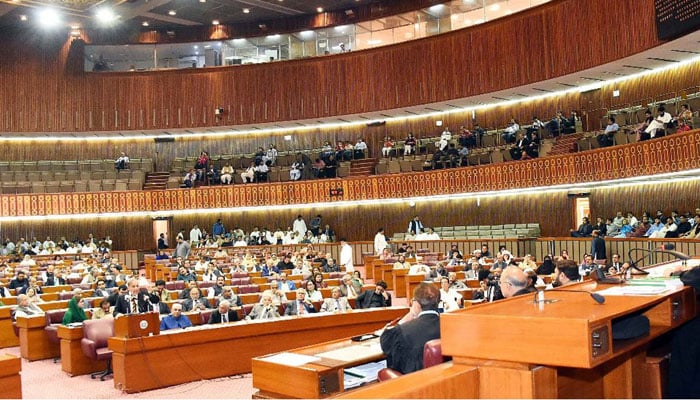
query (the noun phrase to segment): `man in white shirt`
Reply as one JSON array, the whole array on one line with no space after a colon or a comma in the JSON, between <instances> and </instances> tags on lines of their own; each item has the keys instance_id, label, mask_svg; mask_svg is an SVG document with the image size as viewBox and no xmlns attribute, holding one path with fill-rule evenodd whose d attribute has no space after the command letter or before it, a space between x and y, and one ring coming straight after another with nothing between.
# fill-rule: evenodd
<instances>
[{"instance_id":1,"label":"man in white shirt","mask_svg":"<svg viewBox=\"0 0 700 400\"><path fill-rule=\"evenodd\" d=\"M292 231L297 232L299 238L300 237L304 237L306 233L307 229L308 230L305 222L302 216L298 215L296 220L294 220L292 228Z\"/></svg>"},{"instance_id":2,"label":"man in white shirt","mask_svg":"<svg viewBox=\"0 0 700 400\"><path fill-rule=\"evenodd\" d=\"M354 147L354 158L357 159L364 158L366 154L368 149L367 145L363 140L361 137L360 139L358 139Z\"/></svg>"},{"instance_id":3,"label":"man in white shirt","mask_svg":"<svg viewBox=\"0 0 700 400\"><path fill-rule=\"evenodd\" d=\"M118 170L124 169L128 167L129 161L130 161L128 156L123 152L121 152L120 156L115 162L115 168Z\"/></svg>"},{"instance_id":4,"label":"man in white shirt","mask_svg":"<svg viewBox=\"0 0 700 400\"><path fill-rule=\"evenodd\" d=\"M194 225L189 234L190 242L191 246L196 248L198 244L201 239L202 235L202 233L198 226L199 225Z\"/></svg>"},{"instance_id":5,"label":"man in white shirt","mask_svg":"<svg viewBox=\"0 0 700 400\"><path fill-rule=\"evenodd\" d=\"M354 267L352 249L351 247L345 238L340 238L341 248L339 261L341 266L345 266L345 271L349 273L354 272Z\"/></svg>"},{"instance_id":6,"label":"man in white shirt","mask_svg":"<svg viewBox=\"0 0 700 400\"><path fill-rule=\"evenodd\" d=\"M440 239L439 235L435 232L434 232L432 228L426 228L426 231L424 240L440 240Z\"/></svg>"},{"instance_id":7,"label":"man in white shirt","mask_svg":"<svg viewBox=\"0 0 700 400\"><path fill-rule=\"evenodd\" d=\"M389 247L389 246L384 233L384 229L383 228L379 228L379 229L375 236L374 241L374 246L375 254L380 255L385 248Z\"/></svg>"},{"instance_id":8,"label":"man in white shirt","mask_svg":"<svg viewBox=\"0 0 700 400\"><path fill-rule=\"evenodd\" d=\"M503 140L507 143L513 143L515 139L516 135L516 134L520 129L519 124L514 120L516 119L511 119L508 127L506 127L502 135Z\"/></svg>"},{"instance_id":9,"label":"man in white shirt","mask_svg":"<svg viewBox=\"0 0 700 400\"><path fill-rule=\"evenodd\" d=\"M669 123L673 119L670 113L665 112L665 108L661 105L658 109L658 115L647 127L644 132L647 134L649 138L653 138L657 136L657 131L664 129L665 125Z\"/></svg>"}]
</instances>

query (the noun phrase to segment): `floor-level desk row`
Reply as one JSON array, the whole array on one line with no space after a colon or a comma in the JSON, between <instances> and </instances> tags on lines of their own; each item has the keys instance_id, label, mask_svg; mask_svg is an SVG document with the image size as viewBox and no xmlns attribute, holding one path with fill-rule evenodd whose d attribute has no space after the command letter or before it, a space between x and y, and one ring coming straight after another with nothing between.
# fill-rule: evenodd
<instances>
[{"instance_id":1,"label":"floor-level desk row","mask_svg":"<svg viewBox=\"0 0 700 400\"><path fill-rule=\"evenodd\" d=\"M204 379L209 379L250 372L252 358L264 355L372 331L380 328L390 321L403 315L409 310L405 307L390 307L379 309L355 310L343 313L312 314L305 316L284 317L275 320L243 321L219 325L205 325L178 331L166 331L156 335L130 339L115 337L109 339L109 347L113 352L114 383L116 387L130 393L159 388Z\"/></svg>"}]
</instances>

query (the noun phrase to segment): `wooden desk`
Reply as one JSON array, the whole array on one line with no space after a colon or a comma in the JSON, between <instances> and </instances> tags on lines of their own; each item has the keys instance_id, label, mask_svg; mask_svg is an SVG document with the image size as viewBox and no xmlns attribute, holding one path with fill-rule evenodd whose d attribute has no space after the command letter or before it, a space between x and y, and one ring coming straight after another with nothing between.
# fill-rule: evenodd
<instances>
[{"instance_id":1,"label":"wooden desk","mask_svg":"<svg viewBox=\"0 0 700 400\"><path fill-rule=\"evenodd\" d=\"M0 386L2 389L2 397L7 398L22 399L21 370L21 359L15 356L7 354L0 354Z\"/></svg>"},{"instance_id":2,"label":"wooden desk","mask_svg":"<svg viewBox=\"0 0 700 400\"><path fill-rule=\"evenodd\" d=\"M379 280L384 280L387 284L387 290L391 290L393 291L395 287L393 283L392 273L393 269L393 264L382 263L378 266L378 270L375 270L375 274L378 273L379 279L375 279L375 283Z\"/></svg>"},{"instance_id":3,"label":"wooden desk","mask_svg":"<svg viewBox=\"0 0 700 400\"><path fill-rule=\"evenodd\" d=\"M208 325L182 330L162 332L158 335L133 339L109 338L109 347L113 352L114 386L129 393L159 388L202 379L209 379L251 372L251 358L268 354L367 332L381 328L388 322L407 313L407 307L390 307L382 309L354 310L346 313L325 313L302 317L284 317L276 320L244 321L223 325ZM220 358L222 362L215 362Z\"/></svg>"},{"instance_id":4,"label":"wooden desk","mask_svg":"<svg viewBox=\"0 0 700 400\"><path fill-rule=\"evenodd\" d=\"M272 363L254 360L253 385L261 390L259 396L296 397L393 398L660 398L661 388L659 363L646 354L664 335L696 315L696 300L694 290L688 287L668 290L658 295L642 296L606 296L605 304L597 304L588 294L565 290L581 290L596 291L613 286L586 282L560 290L546 292L545 299L558 301L547 303L534 303L531 294L491 303L477 305L441 316L442 353L452 357L453 361L392 380L363 387L344 393L341 385L332 384L340 378L342 365L334 365L324 360L302 365L294 385L286 385L279 373L271 373ZM649 317L651 329L649 334L629 340L612 340L612 321L634 313L640 313ZM302 354L314 355L336 342L297 350ZM285 374L295 368L284 367ZM494 332L498 332L498 340L494 342Z\"/></svg>"},{"instance_id":5,"label":"wooden desk","mask_svg":"<svg viewBox=\"0 0 700 400\"><path fill-rule=\"evenodd\" d=\"M409 269L392 269L391 273L392 273L391 279L395 297L400 298L406 297L408 281L407 277Z\"/></svg>"},{"instance_id":6,"label":"wooden desk","mask_svg":"<svg viewBox=\"0 0 700 400\"><path fill-rule=\"evenodd\" d=\"M406 288L406 296L409 300L412 298L415 288L419 286L419 284L425 281L425 274L420 274L416 275L406 275L407 279Z\"/></svg>"},{"instance_id":7,"label":"wooden desk","mask_svg":"<svg viewBox=\"0 0 700 400\"><path fill-rule=\"evenodd\" d=\"M11 313L14 306L4 306L0 308L0 348L14 347L19 345L19 338L15 335L13 326L12 325Z\"/></svg>"},{"instance_id":8,"label":"wooden desk","mask_svg":"<svg viewBox=\"0 0 700 400\"><path fill-rule=\"evenodd\" d=\"M94 361L84 355L81 346L81 341L83 337L83 326L74 327L58 326L58 336L61 340L60 347L61 362L62 370L72 376L83 375L104 370L106 367L106 361Z\"/></svg>"},{"instance_id":9,"label":"wooden desk","mask_svg":"<svg viewBox=\"0 0 700 400\"><path fill-rule=\"evenodd\" d=\"M60 354L60 347L58 344L50 343L47 335L44 329L46 325L46 317L43 315L26 318L19 316L16 320L19 330L20 352L22 358L32 361L58 357Z\"/></svg>"}]
</instances>

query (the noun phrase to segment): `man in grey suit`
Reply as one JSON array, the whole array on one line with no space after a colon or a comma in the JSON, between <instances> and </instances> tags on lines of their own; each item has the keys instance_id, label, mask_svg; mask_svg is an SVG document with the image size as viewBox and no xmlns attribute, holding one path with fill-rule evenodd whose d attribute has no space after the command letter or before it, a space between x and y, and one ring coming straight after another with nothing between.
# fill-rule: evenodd
<instances>
[{"instance_id":1,"label":"man in grey suit","mask_svg":"<svg viewBox=\"0 0 700 400\"><path fill-rule=\"evenodd\" d=\"M341 297L341 291L339 287L332 287L331 292L332 297L325 299L321 307L321 312L338 312L336 311L344 312L352 309L348 301L347 297Z\"/></svg>"},{"instance_id":2,"label":"man in grey suit","mask_svg":"<svg viewBox=\"0 0 700 400\"><path fill-rule=\"evenodd\" d=\"M262 295L260 303L254 305L250 312L248 314L245 319L247 320L270 319L279 318L280 316L277 310L277 307L272 304L272 300L273 296L271 290L267 290L262 293Z\"/></svg>"}]
</instances>

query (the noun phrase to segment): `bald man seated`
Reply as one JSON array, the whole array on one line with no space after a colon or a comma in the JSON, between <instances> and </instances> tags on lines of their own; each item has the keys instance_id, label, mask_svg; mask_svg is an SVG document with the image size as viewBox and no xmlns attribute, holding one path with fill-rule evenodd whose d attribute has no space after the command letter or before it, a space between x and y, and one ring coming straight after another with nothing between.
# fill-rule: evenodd
<instances>
[{"instance_id":1,"label":"bald man seated","mask_svg":"<svg viewBox=\"0 0 700 400\"><path fill-rule=\"evenodd\" d=\"M535 292L534 287L528 285L528 276L523 270L515 266L508 266L502 271L500 278L500 283L501 291L504 297L508 298Z\"/></svg>"}]
</instances>

